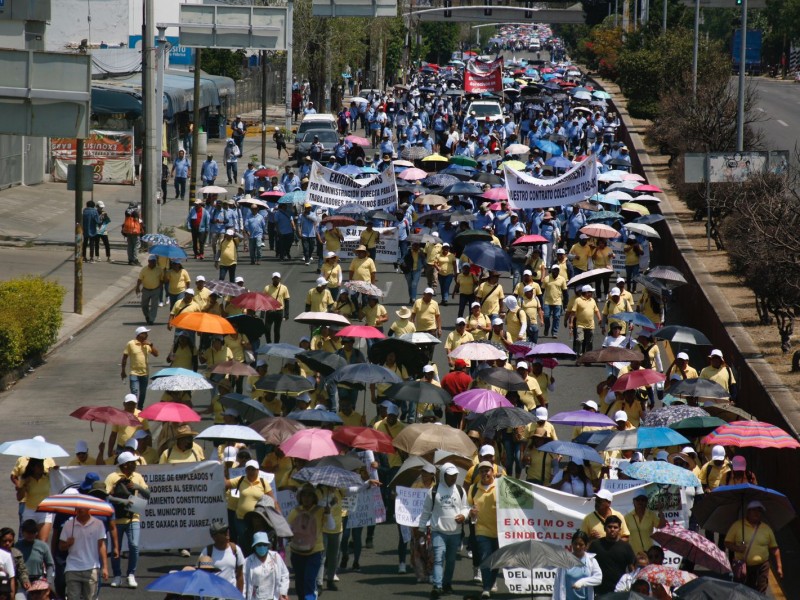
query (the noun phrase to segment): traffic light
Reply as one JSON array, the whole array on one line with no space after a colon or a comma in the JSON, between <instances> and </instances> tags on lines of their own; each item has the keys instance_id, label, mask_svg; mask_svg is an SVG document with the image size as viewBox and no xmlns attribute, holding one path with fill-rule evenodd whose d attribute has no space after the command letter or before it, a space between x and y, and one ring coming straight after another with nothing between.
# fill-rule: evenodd
<instances>
[{"instance_id":1,"label":"traffic light","mask_svg":"<svg viewBox=\"0 0 800 600\"><path fill-rule=\"evenodd\" d=\"M736 0L736 4L737 6L741 6L743 4L743 0Z\"/></svg>"}]
</instances>

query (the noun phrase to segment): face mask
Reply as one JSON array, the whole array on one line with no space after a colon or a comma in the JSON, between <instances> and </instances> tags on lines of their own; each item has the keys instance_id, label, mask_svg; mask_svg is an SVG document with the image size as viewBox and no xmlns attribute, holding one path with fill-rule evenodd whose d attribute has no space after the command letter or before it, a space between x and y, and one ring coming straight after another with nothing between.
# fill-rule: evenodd
<instances>
[{"instance_id":1,"label":"face mask","mask_svg":"<svg viewBox=\"0 0 800 600\"><path fill-rule=\"evenodd\" d=\"M258 557L263 557L267 555L269 550L268 546L267 546L263 544L258 545L254 547L254 551Z\"/></svg>"}]
</instances>

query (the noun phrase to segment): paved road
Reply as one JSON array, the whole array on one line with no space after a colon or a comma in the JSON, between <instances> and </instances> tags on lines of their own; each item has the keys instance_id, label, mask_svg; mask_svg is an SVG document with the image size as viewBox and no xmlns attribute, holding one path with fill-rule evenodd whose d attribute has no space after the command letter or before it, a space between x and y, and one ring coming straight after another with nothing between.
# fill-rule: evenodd
<instances>
[{"instance_id":1,"label":"paved road","mask_svg":"<svg viewBox=\"0 0 800 600\"><path fill-rule=\"evenodd\" d=\"M800 141L800 93L800 84L762 77L748 79L757 89L759 96L756 109L765 120L758 126L764 134L764 141L768 150L788 150L792 152Z\"/></svg>"}]
</instances>

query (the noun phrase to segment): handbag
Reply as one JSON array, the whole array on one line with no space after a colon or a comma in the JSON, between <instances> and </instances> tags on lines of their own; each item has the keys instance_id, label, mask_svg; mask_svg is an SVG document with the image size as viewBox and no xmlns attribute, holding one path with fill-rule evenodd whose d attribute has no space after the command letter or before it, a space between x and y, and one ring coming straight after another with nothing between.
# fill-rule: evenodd
<instances>
[{"instance_id":1,"label":"handbag","mask_svg":"<svg viewBox=\"0 0 800 600\"><path fill-rule=\"evenodd\" d=\"M731 562L733 577L734 581L741 583L745 582L747 575L747 566L746 561L747 557L756 537L759 524L756 527L744 555L743 559L739 560L735 560Z\"/></svg>"}]
</instances>

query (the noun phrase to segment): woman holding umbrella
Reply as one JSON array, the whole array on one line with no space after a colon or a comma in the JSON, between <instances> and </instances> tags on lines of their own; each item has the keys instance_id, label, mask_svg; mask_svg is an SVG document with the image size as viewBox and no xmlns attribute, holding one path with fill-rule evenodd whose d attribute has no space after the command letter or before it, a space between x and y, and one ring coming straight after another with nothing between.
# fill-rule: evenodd
<instances>
[{"instance_id":1,"label":"woman holding umbrella","mask_svg":"<svg viewBox=\"0 0 800 600\"><path fill-rule=\"evenodd\" d=\"M559 568L556 573L553 594L553 600L594 600L594 588L602 582L602 573L594 554L587 552L590 539L585 532L578 530L573 534L571 547L573 555L581 561L582 566L568 569Z\"/></svg>"},{"instance_id":2,"label":"woman holding umbrella","mask_svg":"<svg viewBox=\"0 0 800 600\"><path fill-rule=\"evenodd\" d=\"M756 500L748 503L743 518L733 523L729 529L725 538L725 548L735 553L734 570L734 580L743 583L749 587L765 594L769 583L770 559L774 560L776 573L779 579L783 578L782 562L779 548L773 531L769 525L763 521L765 508L762 502ZM745 565L744 569L738 568L736 563Z\"/></svg>"}]
</instances>

